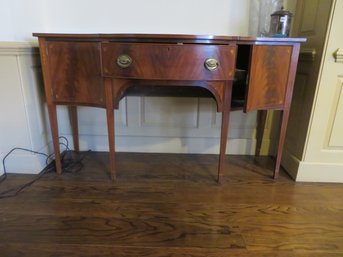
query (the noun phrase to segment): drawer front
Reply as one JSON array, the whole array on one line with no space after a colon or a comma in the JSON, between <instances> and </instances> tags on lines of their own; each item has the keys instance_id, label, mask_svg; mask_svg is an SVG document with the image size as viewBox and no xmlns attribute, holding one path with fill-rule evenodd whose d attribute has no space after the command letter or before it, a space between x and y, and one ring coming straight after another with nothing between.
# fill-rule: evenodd
<instances>
[{"instance_id":1,"label":"drawer front","mask_svg":"<svg viewBox=\"0 0 343 257\"><path fill-rule=\"evenodd\" d=\"M104 76L116 78L140 79L163 80L232 80L234 75L236 52L236 46L220 45L162 44L138 43L103 43L101 48L102 56L102 70Z\"/></svg>"}]
</instances>

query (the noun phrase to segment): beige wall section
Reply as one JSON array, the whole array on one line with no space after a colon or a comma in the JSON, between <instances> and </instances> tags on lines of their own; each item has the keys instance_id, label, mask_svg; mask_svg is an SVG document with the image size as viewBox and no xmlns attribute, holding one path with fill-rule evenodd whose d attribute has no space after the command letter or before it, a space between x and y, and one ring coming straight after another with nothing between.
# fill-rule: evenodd
<instances>
[{"instance_id":1,"label":"beige wall section","mask_svg":"<svg viewBox=\"0 0 343 257\"><path fill-rule=\"evenodd\" d=\"M343 36L341 32L341 27L343 23L343 0L334 1L331 10L331 18L327 23L325 40L322 48L318 48L320 40L316 37L317 19L319 23L323 22L325 16L328 11L319 8L326 8L327 1L321 0L314 1L299 1L309 4L309 8L304 9L305 12L299 25L300 30L297 32L308 33L309 42L304 48L316 49L318 57L322 57L320 64L316 58L314 62L300 62L296 88L294 101L299 103L293 104L294 109L291 119L291 127L287 136L287 148L285 152L284 160L283 164L290 173L299 181L343 182L343 78L343 64L335 62L334 53L338 48L342 48L343 44ZM297 147L296 140L301 142ZM316 80L314 74L319 74ZM310 106L312 107L311 112L308 111ZM317 13L317 15L311 15L311 13ZM309 20L305 17L309 14ZM303 105L299 104L302 100Z\"/></svg>"}]
</instances>

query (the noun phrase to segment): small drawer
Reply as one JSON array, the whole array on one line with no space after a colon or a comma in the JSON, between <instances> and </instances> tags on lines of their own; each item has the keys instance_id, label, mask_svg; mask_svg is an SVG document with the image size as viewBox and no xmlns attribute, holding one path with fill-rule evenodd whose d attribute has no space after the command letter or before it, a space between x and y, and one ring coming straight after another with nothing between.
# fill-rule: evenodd
<instances>
[{"instance_id":1,"label":"small drawer","mask_svg":"<svg viewBox=\"0 0 343 257\"><path fill-rule=\"evenodd\" d=\"M236 46L228 45L207 45L185 44L163 44L141 43L102 43L101 49L102 57L102 68L103 76L117 78L137 79L160 80L233 80L234 75L236 52Z\"/></svg>"}]
</instances>

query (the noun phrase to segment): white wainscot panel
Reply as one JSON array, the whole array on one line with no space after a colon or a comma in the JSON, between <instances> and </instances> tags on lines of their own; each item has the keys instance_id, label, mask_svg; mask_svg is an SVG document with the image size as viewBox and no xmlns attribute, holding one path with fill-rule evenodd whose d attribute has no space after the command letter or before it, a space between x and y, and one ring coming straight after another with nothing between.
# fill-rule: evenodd
<instances>
[{"instance_id":1,"label":"white wainscot panel","mask_svg":"<svg viewBox=\"0 0 343 257\"><path fill-rule=\"evenodd\" d=\"M218 153L221 123L221 114L217 112L215 101L210 98L186 98L164 97L127 97L120 101L119 110L115 111L116 125L115 130L117 151L158 152L193 153ZM78 107L80 144L82 150L90 149L104 151L108 151L106 116L105 110L100 108L84 107ZM229 146L226 153L239 154L252 154L255 146L256 112L245 114L241 111L232 111L230 120ZM58 110L60 134L67 136L71 141L68 113L66 107L59 107Z\"/></svg>"},{"instance_id":2,"label":"white wainscot panel","mask_svg":"<svg viewBox=\"0 0 343 257\"><path fill-rule=\"evenodd\" d=\"M150 127L171 128L169 127L178 128L198 128L199 100L196 98L184 97L186 98L176 97L141 97L141 118L140 122L142 127Z\"/></svg>"},{"instance_id":3,"label":"white wainscot panel","mask_svg":"<svg viewBox=\"0 0 343 257\"><path fill-rule=\"evenodd\" d=\"M0 119L0 158L2 159L13 148L18 147L41 152L48 154L47 136L45 132L44 109L42 103L43 88L42 88L40 68L37 48L33 45L24 43L0 42L0 87L1 91L0 98L0 105L2 112ZM34 154L26 151L16 150L10 154L6 160L6 168L7 172L23 173L38 173L45 165L45 156ZM3 169L1 164L0 171L0 175Z\"/></svg>"},{"instance_id":4,"label":"white wainscot panel","mask_svg":"<svg viewBox=\"0 0 343 257\"><path fill-rule=\"evenodd\" d=\"M0 106L2 111L0 117L0 151L4 153L8 152L12 147L19 146L29 148L30 146L30 138L27 132L26 113L23 97L18 61L18 57L14 55L3 56L2 54L0 61L0 88L1 92L0 97Z\"/></svg>"},{"instance_id":5,"label":"white wainscot panel","mask_svg":"<svg viewBox=\"0 0 343 257\"><path fill-rule=\"evenodd\" d=\"M87 107L77 106L78 115L79 135L104 136L108 135L107 129L106 110L103 108L91 107ZM69 116L67 107L63 106L58 106L57 109L58 117L59 133L63 135L67 135L71 134L71 129L69 120ZM127 108L126 110L127 104L125 97L119 104L119 109L115 111L115 118L116 130L123 128L127 128L128 124Z\"/></svg>"}]
</instances>

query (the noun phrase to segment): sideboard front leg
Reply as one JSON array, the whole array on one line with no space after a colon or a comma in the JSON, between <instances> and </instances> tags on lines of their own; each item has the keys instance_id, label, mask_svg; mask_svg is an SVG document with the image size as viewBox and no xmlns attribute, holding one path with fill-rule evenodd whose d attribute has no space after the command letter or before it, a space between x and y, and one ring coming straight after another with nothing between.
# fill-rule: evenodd
<instances>
[{"instance_id":1,"label":"sideboard front leg","mask_svg":"<svg viewBox=\"0 0 343 257\"><path fill-rule=\"evenodd\" d=\"M107 77L104 81L105 88L106 94L106 112L107 118L108 134L109 152L110 170L111 178L114 182L116 179L115 156L115 127L114 110L113 99L112 80L108 78Z\"/></svg>"},{"instance_id":2,"label":"sideboard front leg","mask_svg":"<svg viewBox=\"0 0 343 257\"><path fill-rule=\"evenodd\" d=\"M54 148L54 155L56 171L59 175L60 174L62 173L62 169L60 152L59 141L58 128L57 117L56 106L54 103L50 103L49 105L48 103L48 108L49 118L52 135L53 144Z\"/></svg>"},{"instance_id":3,"label":"sideboard front leg","mask_svg":"<svg viewBox=\"0 0 343 257\"><path fill-rule=\"evenodd\" d=\"M74 149L77 152L79 152L79 138L78 133L79 135L78 128L78 119L77 110L77 106L68 106L69 116L72 133Z\"/></svg>"},{"instance_id":4,"label":"sideboard front leg","mask_svg":"<svg viewBox=\"0 0 343 257\"><path fill-rule=\"evenodd\" d=\"M225 158L226 148L228 137L229 118L231 101L232 87L232 81L227 81L225 84L224 93L222 119L221 131L220 146L219 160L218 171L218 176L217 180L219 184L222 182L223 175L223 171Z\"/></svg>"},{"instance_id":5,"label":"sideboard front leg","mask_svg":"<svg viewBox=\"0 0 343 257\"><path fill-rule=\"evenodd\" d=\"M288 122L289 114L289 110L288 108L282 111L282 118L280 131L280 135L279 140L277 153L275 165L274 174L274 179L277 179L279 175L279 171L281 163L282 154L283 152L283 148L285 140L286 132Z\"/></svg>"}]
</instances>

